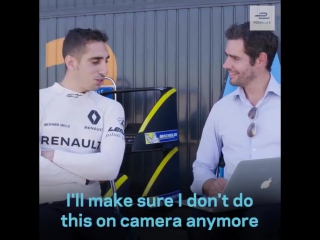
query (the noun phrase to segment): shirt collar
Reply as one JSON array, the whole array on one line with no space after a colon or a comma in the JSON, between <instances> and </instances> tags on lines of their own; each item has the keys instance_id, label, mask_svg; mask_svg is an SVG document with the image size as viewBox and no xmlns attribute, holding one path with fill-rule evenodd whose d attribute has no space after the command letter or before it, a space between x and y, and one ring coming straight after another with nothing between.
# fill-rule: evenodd
<instances>
[{"instance_id":1,"label":"shirt collar","mask_svg":"<svg viewBox=\"0 0 320 240\"><path fill-rule=\"evenodd\" d=\"M67 97L72 97L77 98L83 96L88 96L90 92L89 91L85 93L81 93L73 91L64 87L60 84L56 82L55 82L52 87L53 91L57 93L65 95Z\"/></svg>"}]
</instances>

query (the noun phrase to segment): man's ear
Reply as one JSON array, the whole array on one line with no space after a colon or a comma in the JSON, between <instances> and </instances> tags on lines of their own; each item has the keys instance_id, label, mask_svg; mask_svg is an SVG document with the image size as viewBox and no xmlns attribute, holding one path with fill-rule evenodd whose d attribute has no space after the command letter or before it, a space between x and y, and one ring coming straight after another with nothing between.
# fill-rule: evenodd
<instances>
[{"instance_id":1,"label":"man's ear","mask_svg":"<svg viewBox=\"0 0 320 240\"><path fill-rule=\"evenodd\" d=\"M268 57L266 53L265 52L261 52L258 57L256 61L256 64L260 65L258 66L263 66L263 67L267 65L268 59Z\"/></svg>"},{"instance_id":2,"label":"man's ear","mask_svg":"<svg viewBox=\"0 0 320 240\"><path fill-rule=\"evenodd\" d=\"M75 70L77 67L77 62L76 58L70 55L68 55L65 57L65 61L66 67L68 70Z\"/></svg>"}]
</instances>

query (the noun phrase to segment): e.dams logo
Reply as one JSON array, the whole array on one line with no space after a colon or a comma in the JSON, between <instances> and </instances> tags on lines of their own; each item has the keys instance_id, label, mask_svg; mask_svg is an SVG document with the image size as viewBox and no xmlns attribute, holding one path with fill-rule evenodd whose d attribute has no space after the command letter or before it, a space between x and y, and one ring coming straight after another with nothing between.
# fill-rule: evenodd
<instances>
[{"instance_id":1,"label":"e.dams logo","mask_svg":"<svg viewBox=\"0 0 320 240\"><path fill-rule=\"evenodd\" d=\"M48 68L50 67L64 64L64 60L62 54L62 49L64 38L60 38L51 41L46 44L46 67ZM107 49L110 57L107 64L108 71L108 75L107 76L111 78L116 82L117 76L117 69L116 58L111 48L106 44ZM112 84L109 80L105 80L103 84L104 86L107 85L112 85Z\"/></svg>"}]
</instances>

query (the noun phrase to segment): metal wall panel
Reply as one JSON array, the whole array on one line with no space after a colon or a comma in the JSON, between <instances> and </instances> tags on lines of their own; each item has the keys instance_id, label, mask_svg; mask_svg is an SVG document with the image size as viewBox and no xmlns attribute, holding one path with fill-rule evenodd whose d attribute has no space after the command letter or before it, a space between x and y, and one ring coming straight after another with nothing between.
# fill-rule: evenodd
<instances>
[{"instance_id":1,"label":"metal wall panel","mask_svg":"<svg viewBox=\"0 0 320 240\"><path fill-rule=\"evenodd\" d=\"M136 11L122 13L94 14L82 16L51 18L40 17L40 89L49 86L55 82L61 80L64 74L64 66L62 65L46 68L46 43L52 40L64 37L68 30L75 27L97 28L106 32L110 37L109 44L116 56L118 69L117 82L119 87L169 86L178 89L178 116L181 146L179 150L180 154L180 167L183 193L187 193L192 180L192 164L195 159L197 150L203 127L212 106L219 98L225 76L222 66L225 59L224 50L226 42L223 33L234 22L242 23L248 20L250 3L236 5L186 8L164 10ZM153 104L151 100L155 98L152 94L146 94L142 98L133 96L129 99L124 99L124 106L126 110L127 121L134 122L141 122ZM116 1L81 0L77 1L69 0L46 1L42 1L42 7L52 4L60 8L73 7L75 3L82 6L87 6L86 4L111 3ZM276 34L280 37L280 0L276 5ZM134 2L124 0L121 2Z\"/></svg>"},{"instance_id":2,"label":"metal wall panel","mask_svg":"<svg viewBox=\"0 0 320 240\"><path fill-rule=\"evenodd\" d=\"M127 4L138 3L159 2L170 2L170 0L40 0L40 10L58 9L73 8L82 7L101 6L119 4Z\"/></svg>"},{"instance_id":3,"label":"metal wall panel","mask_svg":"<svg viewBox=\"0 0 320 240\"><path fill-rule=\"evenodd\" d=\"M185 1L177 0L40 0L40 10L57 9L74 8L83 7L100 6L111 5L136 4L145 3L143 4L154 3L163 3L168 6L173 3L181 3L185 5L189 4L191 2L198 3L196 4L201 5L206 0L183 0ZM252 2L256 3L260 0L231 0L232 4L234 5ZM211 3L217 3L215 2L226 3L231 2L227 0L219 0L221 1L214 0L210 0ZM269 0L259 1L264 3L271 2Z\"/></svg>"}]
</instances>

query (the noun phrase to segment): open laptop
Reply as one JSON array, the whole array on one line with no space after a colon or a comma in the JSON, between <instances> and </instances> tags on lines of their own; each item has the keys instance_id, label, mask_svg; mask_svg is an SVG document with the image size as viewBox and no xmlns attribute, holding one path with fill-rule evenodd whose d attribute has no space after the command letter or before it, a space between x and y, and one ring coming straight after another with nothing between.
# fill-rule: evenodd
<instances>
[{"instance_id":1,"label":"open laptop","mask_svg":"<svg viewBox=\"0 0 320 240\"><path fill-rule=\"evenodd\" d=\"M221 196L226 195L228 198L227 203L230 205L226 208L219 197L215 207L213 201L210 207L205 207L195 206L195 208L211 212L222 212L245 208L248 206L236 207L233 203L239 203L239 198L242 193L242 203L247 203L251 205L249 201L244 201L247 197L252 199L252 206L264 204L279 203L281 202L281 193L280 195L281 187L281 157L277 158L273 158L241 161L237 166L234 172L230 178ZM186 199L184 201L183 205L187 205Z\"/></svg>"}]
</instances>

